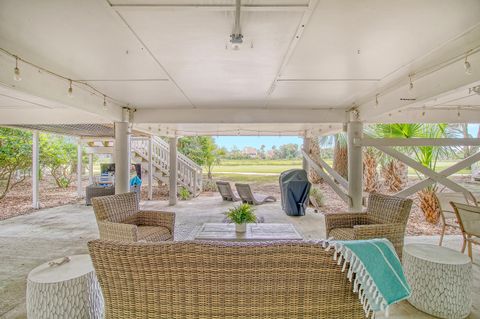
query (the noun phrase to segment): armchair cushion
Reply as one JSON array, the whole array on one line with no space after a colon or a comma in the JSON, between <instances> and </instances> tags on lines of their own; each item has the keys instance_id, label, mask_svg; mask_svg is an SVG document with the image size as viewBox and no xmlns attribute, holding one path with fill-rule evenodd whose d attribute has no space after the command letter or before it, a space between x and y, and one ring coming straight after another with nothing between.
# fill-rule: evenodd
<instances>
[{"instance_id":1,"label":"armchair cushion","mask_svg":"<svg viewBox=\"0 0 480 319\"><path fill-rule=\"evenodd\" d=\"M327 237L331 237L330 230L337 228L351 228L356 225L363 224L368 224L369 222L368 218L366 213L359 212L357 213L324 213L326 227Z\"/></svg>"},{"instance_id":2,"label":"armchair cushion","mask_svg":"<svg viewBox=\"0 0 480 319\"><path fill-rule=\"evenodd\" d=\"M173 240L173 235L168 228L159 226L138 226L138 240L141 241L151 242Z\"/></svg>"},{"instance_id":3,"label":"armchair cushion","mask_svg":"<svg viewBox=\"0 0 480 319\"><path fill-rule=\"evenodd\" d=\"M138 199L135 193L126 193L123 194L101 197L93 199L93 207L96 215L101 239L130 242L143 241L151 242L158 241L173 240L174 236L175 213L170 212L152 211L140 211L139 206Z\"/></svg>"}]
</instances>

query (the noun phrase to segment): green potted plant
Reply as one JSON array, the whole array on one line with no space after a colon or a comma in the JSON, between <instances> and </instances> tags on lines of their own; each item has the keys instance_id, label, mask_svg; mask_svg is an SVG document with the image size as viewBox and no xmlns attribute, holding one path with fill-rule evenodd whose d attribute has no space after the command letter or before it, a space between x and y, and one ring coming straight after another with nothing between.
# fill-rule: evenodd
<instances>
[{"instance_id":1,"label":"green potted plant","mask_svg":"<svg viewBox=\"0 0 480 319\"><path fill-rule=\"evenodd\" d=\"M254 213L254 207L246 203L244 203L236 207L229 209L225 214L229 222L235 223L236 231L242 233L246 232L246 223L253 223L257 221L257 217Z\"/></svg>"}]
</instances>

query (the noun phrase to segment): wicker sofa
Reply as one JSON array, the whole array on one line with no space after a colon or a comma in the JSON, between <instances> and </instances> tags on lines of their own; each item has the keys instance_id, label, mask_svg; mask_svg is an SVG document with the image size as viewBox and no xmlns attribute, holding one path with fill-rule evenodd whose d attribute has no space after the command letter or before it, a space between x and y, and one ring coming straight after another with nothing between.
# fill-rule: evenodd
<instances>
[{"instance_id":1,"label":"wicker sofa","mask_svg":"<svg viewBox=\"0 0 480 319\"><path fill-rule=\"evenodd\" d=\"M339 240L352 240L378 238L386 238L392 242L399 257L401 258L403 249L405 231L412 204L412 200L394 196L373 193L368 196L368 204L366 212L352 213L333 213L325 214L326 231L327 237Z\"/></svg>"},{"instance_id":2,"label":"wicker sofa","mask_svg":"<svg viewBox=\"0 0 480 319\"><path fill-rule=\"evenodd\" d=\"M174 236L175 213L171 212L139 210L139 199L137 193L127 193L93 198L92 201L94 211L97 221L100 237L102 239L132 242L141 241L152 242L168 240L173 240Z\"/></svg>"},{"instance_id":3,"label":"wicker sofa","mask_svg":"<svg viewBox=\"0 0 480 319\"><path fill-rule=\"evenodd\" d=\"M333 250L327 251L317 242L252 242L248 243L196 242L124 243L97 240L87 243L102 290L105 302L106 319L157 318L259 318L266 319L299 318L308 319L331 318L364 318L364 313L357 294L352 293L353 287L346 275L333 259Z\"/></svg>"}]
</instances>

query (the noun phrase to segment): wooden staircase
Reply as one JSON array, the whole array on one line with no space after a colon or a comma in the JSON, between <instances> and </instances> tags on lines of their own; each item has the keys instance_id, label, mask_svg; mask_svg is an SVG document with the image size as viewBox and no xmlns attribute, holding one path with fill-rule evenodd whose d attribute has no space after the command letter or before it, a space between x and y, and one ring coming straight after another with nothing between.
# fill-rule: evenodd
<instances>
[{"instance_id":1,"label":"wooden staircase","mask_svg":"<svg viewBox=\"0 0 480 319\"><path fill-rule=\"evenodd\" d=\"M152 147L152 158L153 176L165 183L168 183L169 173L169 144L157 136L150 137L131 137L131 143L132 163L142 163L142 168L148 173L149 151L149 144L151 139ZM188 189L193 196L198 196L202 190L202 168L187 157L179 152L177 158L177 164L178 184Z\"/></svg>"}]
</instances>

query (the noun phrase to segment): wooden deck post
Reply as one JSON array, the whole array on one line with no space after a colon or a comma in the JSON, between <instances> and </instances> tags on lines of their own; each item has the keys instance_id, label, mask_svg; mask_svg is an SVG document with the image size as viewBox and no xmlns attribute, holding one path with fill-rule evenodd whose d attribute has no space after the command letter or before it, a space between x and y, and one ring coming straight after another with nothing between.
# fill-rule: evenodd
<instances>
[{"instance_id":1,"label":"wooden deck post","mask_svg":"<svg viewBox=\"0 0 480 319\"><path fill-rule=\"evenodd\" d=\"M39 134L38 130L33 132L32 155L32 206L35 210L40 208L39 195L39 175L40 171L39 160Z\"/></svg>"},{"instance_id":2,"label":"wooden deck post","mask_svg":"<svg viewBox=\"0 0 480 319\"><path fill-rule=\"evenodd\" d=\"M347 123L348 169L348 191L351 201L349 209L352 211L362 211L363 179L363 171L362 150L362 146L355 146L354 140L358 138L362 138L363 132L363 123L358 121L352 121Z\"/></svg>"},{"instance_id":3,"label":"wooden deck post","mask_svg":"<svg viewBox=\"0 0 480 319\"><path fill-rule=\"evenodd\" d=\"M171 137L169 140L169 205L176 205L177 201L177 183L178 176L177 153L177 137Z\"/></svg>"}]
</instances>

